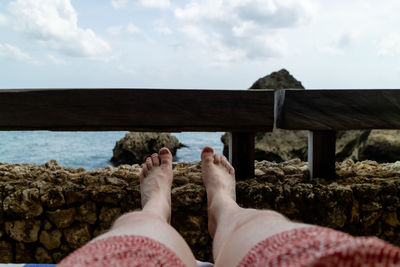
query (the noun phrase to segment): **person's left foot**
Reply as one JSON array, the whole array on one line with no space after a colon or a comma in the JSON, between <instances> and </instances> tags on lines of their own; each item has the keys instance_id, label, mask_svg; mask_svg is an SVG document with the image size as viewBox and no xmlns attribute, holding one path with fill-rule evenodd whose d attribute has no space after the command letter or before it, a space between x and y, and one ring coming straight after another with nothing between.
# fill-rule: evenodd
<instances>
[{"instance_id":1,"label":"person's left foot","mask_svg":"<svg viewBox=\"0 0 400 267\"><path fill-rule=\"evenodd\" d=\"M147 158L145 163L142 166L142 170L140 174L141 201L143 210L159 216L167 222L170 222L171 210L171 189L173 177L172 164L172 159L173 157L170 151L165 147L160 150L158 154L154 153L152 156Z\"/></svg>"}]
</instances>

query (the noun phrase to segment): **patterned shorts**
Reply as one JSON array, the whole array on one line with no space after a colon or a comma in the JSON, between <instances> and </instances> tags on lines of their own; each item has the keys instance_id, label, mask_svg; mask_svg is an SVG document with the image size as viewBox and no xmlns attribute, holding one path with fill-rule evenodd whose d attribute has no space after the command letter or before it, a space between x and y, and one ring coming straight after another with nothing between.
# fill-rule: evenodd
<instances>
[{"instance_id":1,"label":"patterned shorts","mask_svg":"<svg viewBox=\"0 0 400 267\"><path fill-rule=\"evenodd\" d=\"M313 226L290 230L272 236L262 241L253 247L240 262L239 267L262 266L328 266L336 267L343 266L400 266L400 249L374 237L353 237L347 234L327 228ZM90 243L74 252L62 261L58 266L185 266L175 253L158 241L141 236L124 235L126 236L116 236L98 240Z\"/></svg>"}]
</instances>

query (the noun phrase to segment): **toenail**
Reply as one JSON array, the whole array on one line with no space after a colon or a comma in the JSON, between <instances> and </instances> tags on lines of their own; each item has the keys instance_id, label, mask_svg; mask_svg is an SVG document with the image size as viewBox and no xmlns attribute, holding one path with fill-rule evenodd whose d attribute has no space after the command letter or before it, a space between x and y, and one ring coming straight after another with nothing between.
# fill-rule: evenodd
<instances>
[{"instance_id":1,"label":"toenail","mask_svg":"<svg viewBox=\"0 0 400 267\"><path fill-rule=\"evenodd\" d=\"M211 152L212 154L213 150L211 147L207 146L203 149L203 152Z\"/></svg>"},{"instance_id":2,"label":"toenail","mask_svg":"<svg viewBox=\"0 0 400 267\"><path fill-rule=\"evenodd\" d=\"M160 155L168 154L169 153L168 149L161 149L159 152Z\"/></svg>"}]
</instances>

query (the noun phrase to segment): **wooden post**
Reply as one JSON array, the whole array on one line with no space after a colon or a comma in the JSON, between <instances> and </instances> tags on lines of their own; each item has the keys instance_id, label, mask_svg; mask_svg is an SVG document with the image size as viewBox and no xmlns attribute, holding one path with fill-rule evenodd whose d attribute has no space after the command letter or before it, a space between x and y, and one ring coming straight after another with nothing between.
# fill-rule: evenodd
<instances>
[{"instance_id":1,"label":"wooden post","mask_svg":"<svg viewBox=\"0 0 400 267\"><path fill-rule=\"evenodd\" d=\"M241 180L252 177L254 177L254 150L255 148L254 143L255 133L241 132L233 132L229 134L229 160L232 165L235 169L235 173L236 179Z\"/></svg>"},{"instance_id":2,"label":"wooden post","mask_svg":"<svg viewBox=\"0 0 400 267\"><path fill-rule=\"evenodd\" d=\"M335 168L335 157L336 135L336 131L310 131L308 139L308 162L310 174L310 178L320 178L333 179L336 177Z\"/></svg>"}]
</instances>

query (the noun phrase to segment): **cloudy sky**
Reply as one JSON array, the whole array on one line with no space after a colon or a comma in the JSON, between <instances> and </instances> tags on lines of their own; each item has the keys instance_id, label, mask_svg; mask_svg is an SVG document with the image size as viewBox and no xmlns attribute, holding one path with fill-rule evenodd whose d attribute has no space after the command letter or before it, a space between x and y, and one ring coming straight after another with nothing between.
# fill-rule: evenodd
<instances>
[{"instance_id":1,"label":"cloudy sky","mask_svg":"<svg viewBox=\"0 0 400 267\"><path fill-rule=\"evenodd\" d=\"M106 0L1 0L0 5L0 88L69 88L92 87L246 89L258 78L281 68L286 68L308 88L400 88L400 1L396 0L335 0Z\"/></svg>"}]
</instances>

